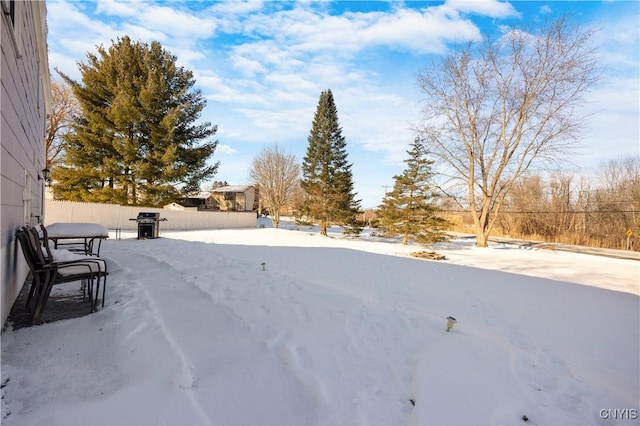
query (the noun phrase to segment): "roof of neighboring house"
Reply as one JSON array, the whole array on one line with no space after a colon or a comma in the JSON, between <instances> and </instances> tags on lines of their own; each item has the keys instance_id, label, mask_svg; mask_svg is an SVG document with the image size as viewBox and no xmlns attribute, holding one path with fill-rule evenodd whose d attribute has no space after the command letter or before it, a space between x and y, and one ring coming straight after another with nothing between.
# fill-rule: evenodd
<instances>
[{"instance_id":1,"label":"roof of neighboring house","mask_svg":"<svg viewBox=\"0 0 640 426\"><path fill-rule=\"evenodd\" d=\"M212 190L212 192L217 192L224 193L228 192L237 193L243 193L252 188L254 187L250 185L227 185L229 186L225 186L217 188Z\"/></svg>"}]
</instances>

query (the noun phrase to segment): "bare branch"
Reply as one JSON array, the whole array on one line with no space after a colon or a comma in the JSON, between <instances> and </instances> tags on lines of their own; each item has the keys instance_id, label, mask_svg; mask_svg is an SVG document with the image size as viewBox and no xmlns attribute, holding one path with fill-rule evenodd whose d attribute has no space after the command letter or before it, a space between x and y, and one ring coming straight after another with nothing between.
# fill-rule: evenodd
<instances>
[{"instance_id":1,"label":"bare branch","mask_svg":"<svg viewBox=\"0 0 640 426\"><path fill-rule=\"evenodd\" d=\"M423 112L423 123L419 130L429 150L437 159L435 166L444 174L468 187L468 207L472 214L476 227L479 246L484 246L506 196L516 181L528 171L531 166L567 157L577 145L577 137L584 121L574 113L584 101L586 92L597 80L594 48L589 44L595 31L580 29L563 16L535 33L513 28L498 39L487 38L479 45L469 44L462 50L451 53L434 67L421 73L418 78L418 84L426 96L426 106Z\"/></svg>"},{"instance_id":2,"label":"bare branch","mask_svg":"<svg viewBox=\"0 0 640 426\"><path fill-rule=\"evenodd\" d=\"M52 81L51 85L52 93L52 105L51 112L47 118L45 134L46 150L46 164L47 168L51 169L59 162L65 147L64 136L71 131L71 125L74 118L77 117L80 111L79 105L73 94L71 86L65 83Z\"/></svg>"},{"instance_id":3,"label":"bare branch","mask_svg":"<svg viewBox=\"0 0 640 426\"><path fill-rule=\"evenodd\" d=\"M250 177L253 182L259 186L259 194L260 198L268 210L275 227L279 227L280 212L283 206L290 202L296 191L299 185L300 177L300 167L294 155L292 154L283 152L276 143L272 148L264 148L253 160L250 172Z\"/></svg>"}]
</instances>

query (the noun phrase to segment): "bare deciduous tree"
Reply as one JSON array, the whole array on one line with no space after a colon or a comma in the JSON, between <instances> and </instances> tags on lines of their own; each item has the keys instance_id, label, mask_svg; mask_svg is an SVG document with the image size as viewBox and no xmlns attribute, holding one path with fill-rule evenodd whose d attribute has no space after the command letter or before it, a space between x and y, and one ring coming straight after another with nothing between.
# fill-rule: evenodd
<instances>
[{"instance_id":1,"label":"bare deciduous tree","mask_svg":"<svg viewBox=\"0 0 640 426\"><path fill-rule=\"evenodd\" d=\"M547 241L617 249L640 250L640 156L630 156L607 161L591 172L581 177L563 173L550 175L545 179L538 175L526 175L515 181L504 202L501 214L496 223L496 227L506 234L519 237L540 239Z\"/></svg>"},{"instance_id":2,"label":"bare deciduous tree","mask_svg":"<svg viewBox=\"0 0 640 426\"><path fill-rule=\"evenodd\" d=\"M52 100L51 111L47 119L45 136L46 138L46 167L51 170L59 160L64 150L65 143L63 136L71 130L71 121L80 113L79 105L73 93L71 86L65 83L61 82L52 81L51 85L52 95Z\"/></svg>"},{"instance_id":3,"label":"bare deciduous tree","mask_svg":"<svg viewBox=\"0 0 640 426\"><path fill-rule=\"evenodd\" d=\"M576 231L576 205L579 195L575 189L574 176L569 174L554 174L546 181L539 175L524 176L514 183L504 202L503 211L496 223L504 232L520 236L537 237L549 241L556 241L559 236L565 236Z\"/></svg>"},{"instance_id":4,"label":"bare deciduous tree","mask_svg":"<svg viewBox=\"0 0 640 426\"><path fill-rule=\"evenodd\" d=\"M597 171L599 183L598 189L590 193L594 208L598 213L590 216L590 230L594 238L598 239L600 244L618 248L625 248L626 232L630 231L635 243L640 232L640 175L640 156L633 156L611 160L600 165Z\"/></svg>"},{"instance_id":5,"label":"bare deciduous tree","mask_svg":"<svg viewBox=\"0 0 640 426\"><path fill-rule=\"evenodd\" d=\"M477 237L476 246L484 247L506 195L517 180L534 164L560 160L571 151L583 121L576 113L576 108L583 104L585 92L596 82L595 50L590 43L594 31L571 24L567 17L560 17L533 34L513 27L497 39L488 38L481 44L471 44L445 57L432 68L420 73L418 82L425 95L424 121L417 129L424 139L427 148L436 159L435 169L448 179L440 185L451 195L455 195L464 209L468 208L473 218Z\"/></svg>"},{"instance_id":6,"label":"bare deciduous tree","mask_svg":"<svg viewBox=\"0 0 640 426\"><path fill-rule=\"evenodd\" d=\"M280 212L283 206L290 202L293 195L299 186L300 176L300 167L294 155L292 154L283 152L277 144L270 148L264 148L253 160L250 172L250 177L253 182L259 186L259 191L260 197L269 212L275 228L278 228L280 219Z\"/></svg>"}]
</instances>

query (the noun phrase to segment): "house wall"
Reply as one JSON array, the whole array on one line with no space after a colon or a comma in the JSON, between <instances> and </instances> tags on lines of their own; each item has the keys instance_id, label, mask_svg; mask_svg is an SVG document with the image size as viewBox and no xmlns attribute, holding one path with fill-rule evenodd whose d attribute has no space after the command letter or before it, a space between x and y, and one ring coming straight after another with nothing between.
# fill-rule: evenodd
<instances>
[{"instance_id":1,"label":"house wall","mask_svg":"<svg viewBox=\"0 0 640 426\"><path fill-rule=\"evenodd\" d=\"M256 226L257 217L255 212L219 212L183 211L156 208L125 206L107 204L89 203L65 201L47 200L45 204L45 225L59 222L76 223L88 222L100 224L111 230L117 229L126 230L137 230L137 222L129 219L135 219L139 212L159 212L161 217L168 220L160 223L160 234L164 230L224 229L229 228L252 228Z\"/></svg>"},{"instance_id":2,"label":"house wall","mask_svg":"<svg viewBox=\"0 0 640 426\"><path fill-rule=\"evenodd\" d=\"M255 198L255 189L256 188L252 187L245 192L244 197L245 195L244 204L244 210L248 211L253 210Z\"/></svg>"},{"instance_id":3,"label":"house wall","mask_svg":"<svg viewBox=\"0 0 640 426\"><path fill-rule=\"evenodd\" d=\"M26 224L35 224L43 215L43 181L38 179L39 173L45 166L45 150L44 139L46 115L50 106L50 85L46 41L46 7L43 1L28 2L0 0L1 11L0 24L1 57L0 62L0 201L0 320L4 323L15 300L25 281L28 270L15 236L15 230ZM13 19L9 13L12 7L14 12Z\"/></svg>"},{"instance_id":4,"label":"house wall","mask_svg":"<svg viewBox=\"0 0 640 426\"><path fill-rule=\"evenodd\" d=\"M216 208L218 208L223 211L253 211L255 196L255 188L251 187L242 192L212 192L211 197Z\"/></svg>"}]
</instances>

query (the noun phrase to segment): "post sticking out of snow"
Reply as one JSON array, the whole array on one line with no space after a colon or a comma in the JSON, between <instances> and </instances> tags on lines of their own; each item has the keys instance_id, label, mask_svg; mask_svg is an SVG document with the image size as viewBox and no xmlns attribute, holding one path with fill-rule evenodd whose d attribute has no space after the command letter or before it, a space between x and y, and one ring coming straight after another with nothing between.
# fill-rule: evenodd
<instances>
[{"instance_id":1,"label":"post sticking out of snow","mask_svg":"<svg viewBox=\"0 0 640 426\"><path fill-rule=\"evenodd\" d=\"M449 332L452 327L457 323L457 321L454 317L450 316L449 316L445 319L447 319L447 326L446 331Z\"/></svg>"},{"instance_id":2,"label":"post sticking out of snow","mask_svg":"<svg viewBox=\"0 0 640 426\"><path fill-rule=\"evenodd\" d=\"M266 270L266 263L264 262L261 263L262 269L263 271Z\"/></svg>"}]
</instances>

